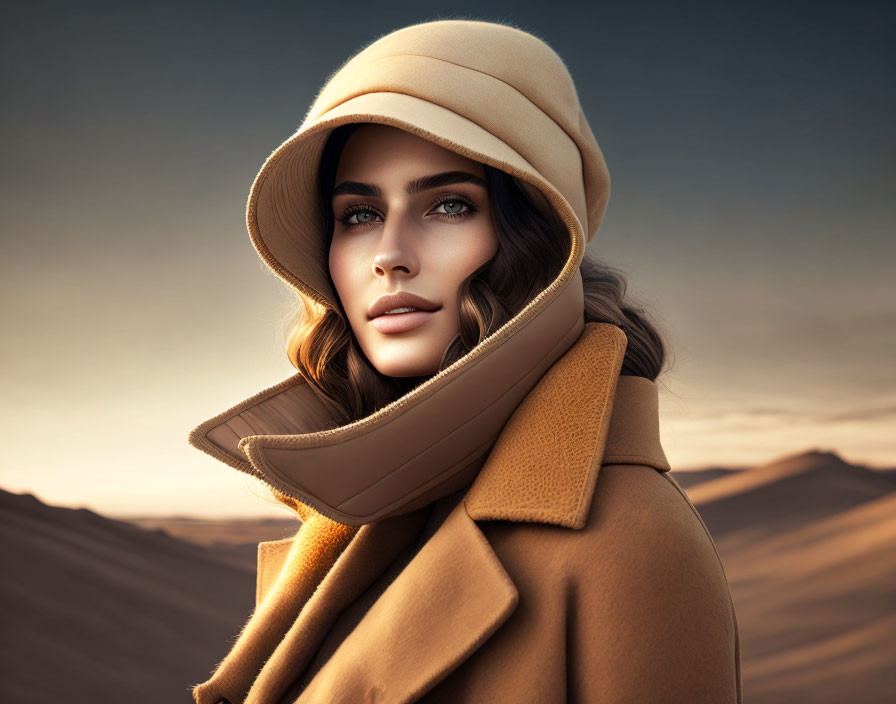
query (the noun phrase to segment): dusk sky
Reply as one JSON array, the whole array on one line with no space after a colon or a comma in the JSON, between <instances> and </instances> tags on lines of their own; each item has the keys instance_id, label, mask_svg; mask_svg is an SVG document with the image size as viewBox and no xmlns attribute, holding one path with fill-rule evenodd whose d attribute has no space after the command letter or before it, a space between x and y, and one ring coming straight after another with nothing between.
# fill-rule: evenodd
<instances>
[{"instance_id":1,"label":"dusk sky","mask_svg":"<svg viewBox=\"0 0 896 704\"><path fill-rule=\"evenodd\" d=\"M5 438L0 487L34 493L46 501L114 514L283 515L258 482L188 446L187 434L198 423L295 372L285 357L283 320L295 298L257 257L244 226L248 187L267 155L297 128L322 82L350 55L380 36L407 24L436 19L507 20L546 39L567 63L612 176L612 198L590 254L625 271L631 296L652 313L671 350L670 365L659 380L663 445L674 469L749 465L811 448L835 450L851 463L896 467L896 134L893 12L889 3L569 3L387 3L155 2L16 3L4 12L2 143L2 398L0 412Z\"/></svg>"}]
</instances>

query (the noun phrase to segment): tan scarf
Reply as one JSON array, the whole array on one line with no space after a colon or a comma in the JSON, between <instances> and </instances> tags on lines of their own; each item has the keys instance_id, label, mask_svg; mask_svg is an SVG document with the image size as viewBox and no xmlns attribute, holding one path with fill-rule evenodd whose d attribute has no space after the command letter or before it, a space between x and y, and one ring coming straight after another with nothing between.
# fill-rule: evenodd
<instances>
[{"instance_id":1,"label":"tan scarf","mask_svg":"<svg viewBox=\"0 0 896 704\"><path fill-rule=\"evenodd\" d=\"M424 524L429 507L361 526L348 526L329 519L312 508L274 490L275 497L295 510L302 523L278 577L263 600L253 611L229 653L217 666L211 678L192 689L196 704L219 704L222 699L233 704L273 704L306 668L335 619L419 533Z\"/></svg>"}]
</instances>

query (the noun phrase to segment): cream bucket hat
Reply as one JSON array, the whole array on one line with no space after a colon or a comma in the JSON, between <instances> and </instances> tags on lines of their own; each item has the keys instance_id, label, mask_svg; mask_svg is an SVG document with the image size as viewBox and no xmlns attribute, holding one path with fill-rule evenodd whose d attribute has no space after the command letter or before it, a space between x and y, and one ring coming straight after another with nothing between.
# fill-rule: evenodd
<instances>
[{"instance_id":1,"label":"cream bucket hat","mask_svg":"<svg viewBox=\"0 0 896 704\"><path fill-rule=\"evenodd\" d=\"M338 299L329 276L325 220L318 185L318 167L325 143L333 128L352 121L392 125L516 176L544 193L568 229L569 256L557 278L507 323L450 366L395 401L364 418L336 428L324 429L327 413L299 374L256 394L198 426L190 434L190 443L229 465L256 476L285 494L344 524L358 525L412 510L465 485L477 474L508 418L544 373L575 343L584 328L582 280L578 270L586 244L595 236L607 206L611 186L604 158L580 106L575 85L562 59L542 39L512 26L473 20L441 20L404 27L374 41L340 67L320 90L299 128L268 157L252 184L247 205L247 226L258 255L280 278L327 307L338 309Z\"/></svg>"}]
</instances>

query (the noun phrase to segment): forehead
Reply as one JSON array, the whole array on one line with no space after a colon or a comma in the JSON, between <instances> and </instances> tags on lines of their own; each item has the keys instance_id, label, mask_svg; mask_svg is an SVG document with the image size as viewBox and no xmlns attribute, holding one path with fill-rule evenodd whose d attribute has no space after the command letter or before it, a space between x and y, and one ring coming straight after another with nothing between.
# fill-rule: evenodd
<instances>
[{"instance_id":1,"label":"forehead","mask_svg":"<svg viewBox=\"0 0 896 704\"><path fill-rule=\"evenodd\" d=\"M336 174L337 180L346 179L361 181L388 180L391 175L397 177L415 177L437 171L464 170L484 177L484 167L481 163L453 151L433 142L391 125L371 124L360 127L351 134L341 152Z\"/></svg>"}]
</instances>

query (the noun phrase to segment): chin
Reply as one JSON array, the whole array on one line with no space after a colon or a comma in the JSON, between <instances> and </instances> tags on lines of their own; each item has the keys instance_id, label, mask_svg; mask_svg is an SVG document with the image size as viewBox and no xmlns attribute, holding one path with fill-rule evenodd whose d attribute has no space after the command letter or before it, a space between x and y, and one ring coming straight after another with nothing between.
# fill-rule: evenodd
<instances>
[{"instance_id":1,"label":"chin","mask_svg":"<svg viewBox=\"0 0 896 704\"><path fill-rule=\"evenodd\" d=\"M436 373L441 359L440 354L435 354L430 345L423 346L395 341L394 349L384 349L390 345L382 346L369 358L372 364L381 374L392 377L407 377L430 376ZM425 348L417 351L421 347Z\"/></svg>"},{"instance_id":2,"label":"chin","mask_svg":"<svg viewBox=\"0 0 896 704\"><path fill-rule=\"evenodd\" d=\"M386 363L373 364L380 373L387 376L405 378L409 377L430 376L434 375L438 370L438 362L428 365L417 365Z\"/></svg>"}]
</instances>

